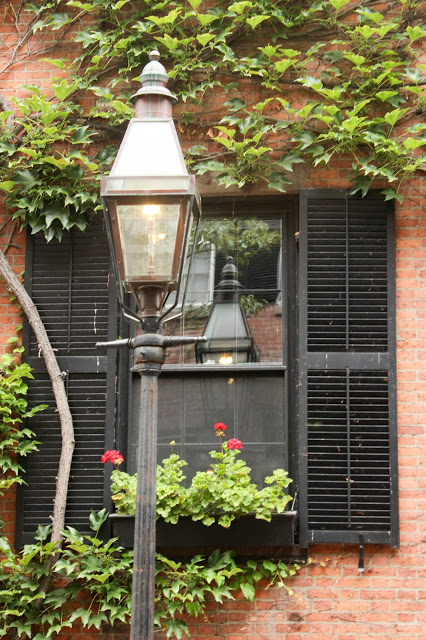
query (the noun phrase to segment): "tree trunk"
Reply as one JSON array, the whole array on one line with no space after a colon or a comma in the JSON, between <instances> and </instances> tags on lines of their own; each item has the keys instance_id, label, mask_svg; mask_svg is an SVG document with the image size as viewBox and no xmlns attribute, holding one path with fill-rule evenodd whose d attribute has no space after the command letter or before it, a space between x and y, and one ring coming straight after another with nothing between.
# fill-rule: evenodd
<instances>
[{"instance_id":1,"label":"tree trunk","mask_svg":"<svg viewBox=\"0 0 426 640\"><path fill-rule=\"evenodd\" d=\"M65 512L71 464L75 443L72 417L70 411L64 383L65 374L61 372L44 326L36 307L22 284L14 273L4 253L0 249L0 276L4 279L11 290L16 296L34 332L49 375L51 380L61 426L62 445L58 471L56 479L56 491L53 508L51 542L58 542L62 539L61 532L64 528L65 522Z\"/></svg>"}]
</instances>

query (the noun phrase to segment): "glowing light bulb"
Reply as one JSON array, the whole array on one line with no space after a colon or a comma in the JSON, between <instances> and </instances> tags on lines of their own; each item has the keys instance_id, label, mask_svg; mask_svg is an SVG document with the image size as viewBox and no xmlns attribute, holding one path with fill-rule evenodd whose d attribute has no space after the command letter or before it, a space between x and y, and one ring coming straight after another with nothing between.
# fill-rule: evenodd
<instances>
[{"instance_id":1,"label":"glowing light bulb","mask_svg":"<svg viewBox=\"0 0 426 640\"><path fill-rule=\"evenodd\" d=\"M158 205L144 205L142 208L142 214L147 216L151 216L156 215L161 212L160 211L160 206Z\"/></svg>"},{"instance_id":2,"label":"glowing light bulb","mask_svg":"<svg viewBox=\"0 0 426 640\"><path fill-rule=\"evenodd\" d=\"M219 360L219 364L224 365L229 365L233 363L233 359L231 355L225 354L221 356Z\"/></svg>"},{"instance_id":3,"label":"glowing light bulb","mask_svg":"<svg viewBox=\"0 0 426 640\"><path fill-rule=\"evenodd\" d=\"M160 240L164 240L166 236L166 234L164 233L159 233L158 235L158 239Z\"/></svg>"}]
</instances>

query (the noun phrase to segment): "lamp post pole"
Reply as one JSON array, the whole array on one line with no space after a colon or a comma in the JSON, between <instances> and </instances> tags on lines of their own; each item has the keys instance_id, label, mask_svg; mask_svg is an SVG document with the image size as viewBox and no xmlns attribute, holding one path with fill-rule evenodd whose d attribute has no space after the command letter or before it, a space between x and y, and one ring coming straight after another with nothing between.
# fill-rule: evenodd
<instances>
[{"instance_id":1,"label":"lamp post pole","mask_svg":"<svg viewBox=\"0 0 426 640\"><path fill-rule=\"evenodd\" d=\"M137 478L132 591L132 608L130 640L153 640L154 628L156 531L156 485L158 378L165 360L167 348L206 341L204 337L179 336L175 337L151 333L143 333L132 339L98 343L97 347L126 347L133 349L134 363L131 371L141 376L140 395L138 455L137 460Z\"/></svg>"}]
</instances>

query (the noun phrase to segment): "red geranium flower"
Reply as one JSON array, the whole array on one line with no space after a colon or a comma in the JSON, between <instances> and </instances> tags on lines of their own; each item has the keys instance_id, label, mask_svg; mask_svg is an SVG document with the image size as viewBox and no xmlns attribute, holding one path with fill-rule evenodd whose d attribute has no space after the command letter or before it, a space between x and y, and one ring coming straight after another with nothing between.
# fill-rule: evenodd
<instances>
[{"instance_id":1,"label":"red geranium flower","mask_svg":"<svg viewBox=\"0 0 426 640\"><path fill-rule=\"evenodd\" d=\"M224 423L219 422L214 424L214 428L218 437L223 436L227 427Z\"/></svg>"},{"instance_id":2,"label":"red geranium flower","mask_svg":"<svg viewBox=\"0 0 426 640\"><path fill-rule=\"evenodd\" d=\"M121 455L119 451L115 450L107 450L103 455L101 458L101 463L105 463L109 461L114 464L120 464L124 461L124 457Z\"/></svg>"},{"instance_id":3,"label":"red geranium flower","mask_svg":"<svg viewBox=\"0 0 426 640\"><path fill-rule=\"evenodd\" d=\"M242 448L242 443L239 439L235 438L231 438L226 444L227 449L230 450L241 450Z\"/></svg>"}]
</instances>

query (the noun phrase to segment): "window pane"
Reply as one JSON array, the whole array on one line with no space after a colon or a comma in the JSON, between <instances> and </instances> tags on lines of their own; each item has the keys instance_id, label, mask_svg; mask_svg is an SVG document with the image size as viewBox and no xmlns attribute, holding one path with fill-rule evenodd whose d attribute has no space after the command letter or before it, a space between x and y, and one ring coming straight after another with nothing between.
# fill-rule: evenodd
<instances>
[{"instance_id":1,"label":"window pane","mask_svg":"<svg viewBox=\"0 0 426 640\"><path fill-rule=\"evenodd\" d=\"M171 453L170 442L175 441L174 450L189 463L184 474L190 479L196 470L207 469L211 462L208 452L219 447L220 442L214 431L214 423L224 422L227 428L224 440L236 437L243 442L243 456L252 469L253 477L258 483L275 468L285 466L285 413L283 372L274 374L236 375L217 374L201 377L193 375L163 374L159 380L158 425L158 459L162 460ZM134 426L129 449L132 469L136 468L137 420L132 419ZM137 405L138 394L136 388L133 395ZM136 405L134 416L138 415ZM136 377L135 386L140 382Z\"/></svg>"},{"instance_id":2,"label":"window pane","mask_svg":"<svg viewBox=\"0 0 426 640\"><path fill-rule=\"evenodd\" d=\"M195 255L188 285L187 298L182 318L165 324L165 333L177 333L202 336L211 314L216 327L221 326L220 335L232 333L232 328L241 327L240 304L247 321L247 338L242 338L240 328L235 342L230 335L228 348L222 342L215 351L215 341L208 345L205 357L197 360L204 363L234 364L243 362L282 363L282 324L281 305L282 283L282 220L278 218L258 218L250 217L203 219L200 225ZM230 256L236 268L235 278L240 283L232 305L220 304L225 277L223 270ZM194 347L173 350L166 363L190 364L196 361Z\"/></svg>"},{"instance_id":3,"label":"window pane","mask_svg":"<svg viewBox=\"0 0 426 640\"><path fill-rule=\"evenodd\" d=\"M173 439L176 443L174 450L188 462L187 474L190 478L197 469L207 469L211 461L208 452L219 447L220 443L213 426L217 422L223 422L228 426L223 440L237 438L242 441L244 458L253 469L253 475L259 483L273 468L283 466L285 446L283 373L275 376L269 375L250 376L242 375L217 375L200 378L191 375L179 378L165 375L160 381L159 408L159 459L170 455L170 443Z\"/></svg>"}]
</instances>

